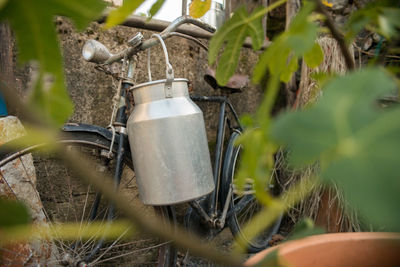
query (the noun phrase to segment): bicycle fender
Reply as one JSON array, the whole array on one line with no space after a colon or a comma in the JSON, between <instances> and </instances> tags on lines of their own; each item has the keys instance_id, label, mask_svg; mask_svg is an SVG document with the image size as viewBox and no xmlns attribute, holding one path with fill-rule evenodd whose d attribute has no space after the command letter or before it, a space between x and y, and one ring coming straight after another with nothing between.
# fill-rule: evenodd
<instances>
[{"instance_id":1,"label":"bicycle fender","mask_svg":"<svg viewBox=\"0 0 400 267\"><path fill-rule=\"evenodd\" d=\"M101 136L111 141L113 136L112 131L109 130L99 126L86 124L80 123L67 123L62 127L62 131L65 132L84 132L93 133ZM116 133L116 137L115 140L119 140L119 133Z\"/></svg>"}]
</instances>

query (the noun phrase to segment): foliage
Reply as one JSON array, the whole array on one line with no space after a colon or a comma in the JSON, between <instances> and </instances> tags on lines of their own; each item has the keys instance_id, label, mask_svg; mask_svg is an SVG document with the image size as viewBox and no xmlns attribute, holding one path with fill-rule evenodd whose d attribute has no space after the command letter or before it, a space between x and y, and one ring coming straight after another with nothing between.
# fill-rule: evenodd
<instances>
[{"instance_id":1,"label":"foliage","mask_svg":"<svg viewBox=\"0 0 400 267\"><path fill-rule=\"evenodd\" d=\"M0 9L5 5L8 0L0 0Z\"/></svg>"},{"instance_id":2,"label":"foliage","mask_svg":"<svg viewBox=\"0 0 400 267\"><path fill-rule=\"evenodd\" d=\"M163 5L165 1L166 0L157 0L152 6L149 11L149 19L150 19L160 10Z\"/></svg>"},{"instance_id":3,"label":"foliage","mask_svg":"<svg viewBox=\"0 0 400 267\"><path fill-rule=\"evenodd\" d=\"M332 77L329 82L323 84L324 95L315 105L304 111L289 111L273 119L270 114L281 82L287 82L298 68L298 62L302 57L310 67L317 67L323 60L322 49L314 42L320 29L313 21L314 4L306 2L287 31L278 36L260 57L253 74L253 82L266 85L266 91L262 104L254 117L246 117L247 130L240 139L245 151L237 179L238 184L243 186L246 178L253 177L257 196L266 208L260 212L245 230L254 236L294 203L310 191L314 182L335 183L341 187L347 199L370 222L387 230L399 231L400 219L397 210L399 181L397 164L400 148L399 107L383 109L377 106L377 98L396 89L396 79L381 68L369 68L353 72L341 77ZM65 89L62 62L53 21L54 15L64 15L72 18L80 30L104 10L104 3L96 0L83 0L77 1L55 0L46 1L0 0L0 20L8 20L14 29L19 47L19 62L37 60L41 66L32 101L59 123L63 122L71 112L71 105ZM262 47L264 36L261 22L263 15L287 1L278 0L266 8L260 8L249 14L245 7L239 8L212 38L208 58L210 65L218 61L217 78L219 85L226 84L238 64L241 48L247 37L251 38L253 49L258 50ZM300 166L319 160L322 169L316 178L295 186L279 200L265 192L265 184L269 181L274 163L273 156L279 144L285 146L290 152L292 165ZM399 20L400 10L396 1L374 1L352 16L345 29L348 42L364 27L383 36L388 40L397 38L400 26ZM123 21L145 0L125 0L123 6L110 12L106 24L107 29ZM1 201L0 212L16 211L17 221L7 221L7 216L0 216L1 227L27 223L26 211L18 204ZM48 73L54 81L48 91L43 85L43 80ZM149 12L152 17L160 8L164 1L158 0ZM197 15L207 11L205 6L199 12L191 11Z\"/></svg>"},{"instance_id":4,"label":"foliage","mask_svg":"<svg viewBox=\"0 0 400 267\"><path fill-rule=\"evenodd\" d=\"M322 84L324 95L319 103L304 111L290 111L272 120L270 115L279 87L279 81L287 82L298 67L298 59L303 58L309 67L316 67L323 61L322 49L315 42L319 28L312 21L315 6L307 1L287 31L278 36L260 57L253 74L253 82L262 83L267 80L264 100L254 118L246 117L245 120L248 128L240 139L244 153L241 166L236 179L239 189L249 177L253 177L257 197L268 207L280 207L274 199L264 192L263 186L269 179L273 165L273 154L279 144L285 146L291 153L291 162L301 166L317 161L321 162L321 173L318 174L321 181L327 184L334 182L340 186L348 200L369 222L389 230L399 231L400 216L396 215L396 205L399 200L397 192L399 187L398 170L396 162L399 157L400 142L395 138L400 136L400 125L395 121L399 114L398 108L379 110L376 103L377 98L384 94L393 93L396 88L394 78L381 69L367 69L340 77L330 74L330 82ZM388 38L394 37L399 30L398 22L395 18L399 11L390 0L387 4L374 10L375 4L354 14L347 27L349 38L367 26ZM230 20L216 34L211 43L209 58L210 63L214 63L224 42L228 42L226 47L232 46L238 41L232 37L223 37L229 34L237 36L234 26L241 28L257 16L253 14L244 19L242 10L237 10L234 15L241 14ZM219 64L226 72L217 77L221 85L228 80L233 70L225 67L229 64L234 65L240 53L232 49L225 50L219 60ZM249 232L260 230L260 222L255 220L247 227ZM258 30L252 28L253 35ZM256 38L251 40L257 44ZM260 27L259 23L253 25ZM267 222L271 221L268 216Z\"/></svg>"},{"instance_id":5,"label":"foliage","mask_svg":"<svg viewBox=\"0 0 400 267\"><path fill-rule=\"evenodd\" d=\"M30 221L30 216L27 209L23 203L12 200L0 198L0 228L5 229L21 225L28 224L31 220Z\"/></svg>"},{"instance_id":6,"label":"foliage","mask_svg":"<svg viewBox=\"0 0 400 267\"><path fill-rule=\"evenodd\" d=\"M283 258L279 257L278 252L278 250L275 250L270 253L266 255L264 259L263 259L254 266L257 267L269 266L273 267L287 267L291 266L290 264L286 262Z\"/></svg>"},{"instance_id":7,"label":"foliage","mask_svg":"<svg viewBox=\"0 0 400 267\"><path fill-rule=\"evenodd\" d=\"M251 37L253 49L256 50L260 49L264 40L264 34L262 28L262 17L271 10L287 1L285 0L281 0L272 4L267 8L262 8L256 9L250 16L244 6L238 9L231 18L219 29L210 41L210 47L208 57L209 64L212 65L216 60L219 52L226 43L221 56L216 71L216 75L217 81L220 85L224 85L228 82L229 78L233 75L239 60L240 50L247 36Z\"/></svg>"},{"instance_id":8,"label":"foliage","mask_svg":"<svg viewBox=\"0 0 400 267\"><path fill-rule=\"evenodd\" d=\"M392 78L384 71L380 69L365 69L336 79L326 85L323 98L311 108L302 112L288 112L278 117L273 125L272 136L281 143L289 146L291 151L291 161L295 164L307 164L320 158L322 169L320 175L324 182L334 181L339 184L349 202L359 209L362 215L377 226L383 227L387 230L400 231L400 218L397 205L399 199L397 191L400 186L400 181L398 177L398 164L397 160L400 156L400 121L396 118L400 117L400 108L396 107L383 110L379 109L376 102L377 98L392 93L395 89L395 84Z\"/></svg>"},{"instance_id":9,"label":"foliage","mask_svg":"<svg viewBox=\"0 0 400 267\"><path fill-rule=\"evenodd\" d=\"M1 225L0 232L0 245L3 246L19 242L25 242L28 240L36 240L34 239L46 240L54 238L65 241L71 240L72 241L77 240L77 237L82 240L102 239L107 240L115 240L118 238L127 239L135 233L131 223L123 220L116 220L111 223L107 223L93 222L82 227L82 223L71 223L53 224L49 225L45 224L17 223L15 217L10 218L8 228ZM12 215L16 216L21 215L11 211L8 216ZM3 205L0 205L1 209L3 209Z\"/></svg>"},{"instance_id":10,"label":"foliage","mask_svg":"<svg viewBox=\"0 0 400 267\"><path fill-rule=\"evenodd\" d=\"M55 15L61 15L70 17L75 23L78 29L84 29L88 23L98 16L105 7L104 3L94 0L67 1L59 0L39 0L35 1L14 0L6 2L0 11L0 20L7 20L11 25L15 33L19 51L19 62L24 63L35 59L40 65L39 77L36 83L35 90L33 96L33 103L51 117L52 121L60 124L64 122L72 112L72 104L66 91L64 77L63 66L63 62L53 21ZM45 88L43 79L50 73L53 82L49 88Z\"/></svg>"},{"instance_id":11,"label":"foliage","mask_svg":"<svg viewBox=\"0 0 400 267\"><path fill-rule=\"evenodd\" d=\"M260 82L265 75L267 68L271 75L275 75L279 77L281 81L288 82L293 73L298 69L298 63L299 57L303 56L307 64L311 67L316 67L323 61L323 54L321 48L315 41L317 34L317 26L309 18L310 15L314 8L314 5L307 2L303 8L293 20L289 29L277 37L260 58L255 68L253 75L253 81L257 83Z\"/></svg>"},{"instance_id":12,"label":"foliage","mask_svg":"<svg viewBox=\"0 0 400 267\"><path fill-rule=\"evenodd\" d=\"M315 227L313 220L309 218L305 218L295 224L294 228L291 233L287 240L295 240L303 238L308 236L321 234L325 233L325 230L319 227Z\"/></svg>"},{"instance_id":13,"label":"foliage","mask_svg":"<svg viewBox=\"0 0 400 267\"><path fill-rule=\"evenodd\" d=\"M123 1L123 5L120 7L111 11L108 16L106 21L105 28L108 29L121 23L141 5L145 0L127 0Z\"/></svg>"},{"instance_id":14,"label":"foliage","mask_svg":"<svg viewBox=\"0 0 400 267\"><path fill-rule=\"evenodd\" d=\"M250 125L257 129L250 129L241 137L240 141L245 148L244 155L239 172L236 178L239 187L243 186L247 177L254 177L257 196L265 203L269 203L270 196L264 192L264 186L270 178L270 171L273 167L273 155L277 148L276 144L270 141L269 135L270 117L270 113L279 88L279 81L288 81L293 73L298 69L298 58L302 55L306 55L312 66L319 65L323 59L321 48L314 42L317 32L317 28L312 21L308 19L314 7L312 4L307 4L294 19L288 31L283 33L277 37L261 56L254 70L253 77L253 82L260 82L265 76L268 70L271 76L267 84L267 91L262 104L257 112L255 119Z\"/></svg>"},{"instance_id":15,"label":"foliage","mask_svg":"<svg viewBox=\"0 0 400 267\"><path fill-rule=\"evenodd\" d=\"M394 0L384 0L382 1L373 1L369 3L366 7L354 13L351 17L346 26L347 31L347 35L350 40L361 30L364 28L366 28L383 36L388 39L398 36L400 27L400 8L398 5L398 1Z\"/></svg>"},{"instance_id":16,"label":"foliage","mask_svg":"<svg viewBox=\"0 0 400 267\"><path fill-rule=\"evenodd\" d=\"M190 5L189 10L189 15L195 18L199 18L201 17L210 9L211 5L211 0L193 0Z\"/></svg>"}]
</instances>

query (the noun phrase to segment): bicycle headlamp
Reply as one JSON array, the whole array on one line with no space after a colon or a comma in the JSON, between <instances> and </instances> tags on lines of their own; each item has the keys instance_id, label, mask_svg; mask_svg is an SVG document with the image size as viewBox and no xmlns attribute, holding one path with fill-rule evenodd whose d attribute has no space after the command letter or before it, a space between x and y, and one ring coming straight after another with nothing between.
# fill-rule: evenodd
<instances>
[{"instance_id":1,"label":"bicycle headlamp","mask_svg":"<svg viewBox=\"0 0 400 267\"><path fill-rule=\"evenodd\" d=\"M105 46L101 43L95 40L88 40L85 44L82 50L82 54L84 59L89 62L99 63L103 63L112 56L112 55Z\"/></svg>"}]
</instances>

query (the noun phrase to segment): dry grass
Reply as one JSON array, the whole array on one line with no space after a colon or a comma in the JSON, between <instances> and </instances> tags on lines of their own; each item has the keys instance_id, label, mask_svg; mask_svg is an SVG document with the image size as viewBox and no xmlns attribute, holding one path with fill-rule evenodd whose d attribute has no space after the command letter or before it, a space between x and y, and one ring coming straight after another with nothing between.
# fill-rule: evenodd
<instances>
[{"instance_id":1,"label":"dry grass","mask_svg":"<svg viewBox=\"0 0 400 267\"><path fill-rule=\"evenodd\" d=\"M315 222L320 215L322 205L331 212L327 212L327 218L325 218L325 229L333 230L342 232L361 231L360 221L355 211L349 207L337 186L333 185L328 189L318 183L310 195L304 196L303 201L288 211L288 216L294 223L305 217L312 218ZM301 78L298 98L295 107L299 109L305 108L310 104L314 103L323 94L317 81L312 78L312 73L336 73L342 76L346 71L346 66L344 58L337 43L333 38L327 37L320 37L317 41L320 45L324 53L324 59L320 66L314 69L310 69L303 61L301 72ZM279 182L285 192L288 188L293 184L300 180L309 179L317 174L319 166L317 162L300 170L290 169L287 163L287 153L282 152L277 155L277 169L281 170L280 180ZM352 46L350 50L354 55Z\"/></svg>"}]
</instances>

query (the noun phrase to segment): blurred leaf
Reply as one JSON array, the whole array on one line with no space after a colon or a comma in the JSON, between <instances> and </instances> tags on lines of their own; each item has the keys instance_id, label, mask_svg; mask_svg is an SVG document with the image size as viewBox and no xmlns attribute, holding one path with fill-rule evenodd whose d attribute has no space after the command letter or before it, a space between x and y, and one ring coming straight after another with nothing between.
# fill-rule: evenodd
<instances>
[{"instance_id":1,"label":"blurred leaf","mask_svg":"<svg viewBox=\"0 0 400 267\"><path fill-rule=\"evenodd\" d=\"M319 66L323 61L324 59L324 55L322 50L319 44L315 42L311 50L304 54L304 59L307 65L311 68L315 68Z\"/></svg>"},{"instance_id":2,"label":"blurred leaf","mask_svg":"<svg viewBox=\"0 0 400 267\"><path fill-rule=\"evenodd\" d=\"M236 242L235 250L238 252L243 252L247 247L249 240L246 239L252 239L265 229L274 223L281 215L285 208L285 204L280 201L274 200L268 207L264 207L263 209L253 216L251 220L244 226L243 231L243 236L247 236L245 240L241 235L236 236L235 240Z\"/></svg>"},{"instance_id":3,"label":"blurred leaf","mask_svg":"<svg viewBox=\"0 0 400 267\"><path fill-rule=\"evenodd\" d=\"M0 228L3 228L2 232L8 230L4 230L4 228L7 228L19 225L28 224L30 221L30 216L27 209L25 205L18 201L1 198L0 199Z\"/></svg>"},{"instance_id":4,"label":"blurred leaf","mask_svg":"<svg viewBox=\"0 0 400 267\"><path fill-rule=\"evenodd\" d=\"M223 51L216 70L216 77L219 85L226 85L230 77L234 74L239 58L241 49L246 37L251 36L253 44L253 49L256 50L260 49L263 41L264 36L262 28L261 16L256 20L248 20L249 15L247 12L245 7L243 6L235 12L231 19L222 26L213 37L210 42L209 59L209 64L212 65L215 60L219 50L225 42L227 43ZM253 14L261 10L257 9Z\"/></svg>"},{"instance_id":5,"label":"blurred leaf","mask_svg":"<svg viewBox=\"0 0 400 267\"><path fill-rule=\"evenodd\" d=\"M271 201L269 205L265 207L255 215L253 215L252 219L244 226L243 230L244 236L251 238L256 236L262 231L272 224L275 220L281 216L283 212L297 204L300 200L305 198L315 187L316 181L315 177L310 177L310 179L305 179L298 182L293 185L277 199L275 198ZM237 236L236 241L238 245L235 249L244 252L242 251L246 249L248 240L244 240Z\"/></svg>"},{"instance_id":6,"label":"blurred leaf","mask_svg":"<svg viewBox=\"0 0 400 267\"><path fill-rule=\"evenodd\" d=\"M287 65L287 59L290 54L290 48L284 44L283 37L281 36L274 40L268 48L260 57L254 69L252 79L254 83L260 83L266 74L268 69L272 75L279 75L286 69ZM295 57L295 55L292 56Z\"/></svg>"},{"instance_id":7,"label":"blurred leaf","mask_svg":"<svg viewBox=\"0 0 400 267\"><path fill-rule=\"evenodd\" d=\"M156 15L161 8L165 2L165 0L157 0L152 6L149 11L149 16L150 14L149 19L150 19Z\"/></svg>"},{"instance_id":8,"label":"blurred leaf","mask_svg":"<svg viewBox=\"0 0 400 267\"><path fill-rule=\"evenodd\" d=\"M322 0L322 4L328 7L332 8L333 6L334 5L326 0Z\"/></svg>"},{"instance_id":9,"label":"blurred leaf","mask_svg":"<svg viewBox=\"0 0 400 267\"><path fill-rule=\"evenodd\" d=\"M325 85L327 83L334 78L336 78L338 75L336 73L326 72L314 72L310 74L311 78L315 80L318 84L319 89L320 88L323 88Z\"/></svg>"},{"instance_id":10,"label":"blurred leaf","mask_svg":"<svg viewBox=\"0 0 400 267\"><path fill-rule=\"evenodd\" d=\"M124 0L122 6L118 8L111 11L108 16L106 21L105 28L108 29L119 24L120 24L125 21L125 19L135 11L145 0Z\"/></svg>"},{"instance_id":11,"label":"blurred leaf","mask_svg":"<svg viewBox=\"0 0 400 267\"><path fill-rule=\"evenodd\" d=\"M279 249L275 249L266 255L261 261L254 265L254 267L287 267L291 266L290 264L286 262L283 258L279 257Z\"/></svg>"},{"instance_id":12,"label":"blurred leaf","mask_svg":"<svg viewBox=\"0 0 400 267\"><path fill-rule=\"evenodd\" d=\"M252 78L253 82L258 83L264 78L268 70L270 74L279 76L281 81L286 82L290 79L291 75L298 69L298 57L304 54L311 53L312 50L316 50L315 45L315 40L317 36L317 27L313 22L309 20L309 17L314 8L313 4L306 2L304 6L293 20L288 30L277 37L261 56L255 67ZM316 57L315 62L321 58L319 53Z\"/></svg>"},{"instance_id":13,"label":"blurred leaf","mask_svg":"<svg viewBox=\"0 0 400 267\"><path fill-rule=\"evenodd\" d=\"M301 239L308 236L321 234L326 233L324 229L320 227L315 227L313 220L309 218L304 218L295 225L288 239L286 240L292 240Z\"/></svg>"},{"instance_id":14,"label":"blurred leaf","mask_svg":"<svg viewBox=\"0 0 400 267\"><path fill-rule=\"evenodd\" d=\"M5 5L8 0L0 0L0 9Z\"/></svg>"},{"instance_id":15,"label":"blurred leaf","mask_svg":"<svg viewBox=\"0 0 400 267\"><path fill-rule=\"evenodd\" d=\"M234 15L215 33L210 42L210 47L208 57L209 64L212 65L216 60L219 52L222 48L223 51L217 67L216 74L218 84L225 85L234 73L238 62L242 46L247 36L250 36L252 40L252 46L254 50L259 50L263 44L264 38L264 34L262 26L262 17L270 11L287 1L285 0L280 0L270 5L268 8L259 8L249 15L244 6L235 11ZM223 49L224 43L226 45Z\"/></svg>"},{"instance_id":16,"label":"blurred leaf","mask_svg":"<svg viewBox=\"0 0 400 267\"><path fill-rule=\"evenodd\" d=\"M310 16L314 10L314 3L306 2L302 8L292 21L288 30L285 34L286 40L285 40L289 46L297 55L301 55L305 53L310 50L314 46L317 35L318 28L316 23L310 19Z\"/></svg>"},{"instance_id":17,"label":"blurred leaf","mask_svg":"<svg viewBox=\"0 0 400 267\"><path fill-rule=\"evenodd\" d=\"M195 18L199 18L201 17L210 9L211 5L211 0L193 0L190 5L189 10L189 15Z\"/></svg>"},{"instance_id":18,"label":"blurred leaf","mask_svg":"<svg viewBox=\"0 0 400 267\"><path fill-rule=\"evenodd\" d=\"M359 10L353 13L350 18L346 24L347 33L347 37L350 39L354 38L364 27L370 30L378 33L388 39L390 39L397 36L399 32L400 28L400 9L397 1L383 0L381 1L373 1L367 4L365 8Z\"/></svg>"},{"instance_id":19,"label":"blurred leaf","mask_svg":"<svg viewBox=\"0 0 400 267\"><path fill-rule=\"evenodd\" d=\"M288 112L278 117L272 129L272 136L281 143L288 145L291 152L290 162L298 165L312 162L321 159L321 176L325 182L334 181L341 187L347 200L356 208L372 223L387 230L400 230L400 217L397 204L400 200L398 192L400 185L398 161L400 157L400 107L380 111L376 103L377 98L386 94L392 93L395 88L395 82L387 73L380 69L366 69L335 79L326 85L323 98L310 109L300 112Z\"/></svg>"},{"instance_id":20,"label":"blurred leaf","mask_svg":"<svg viewBox=\"0 0 400 267\"><path fill-rule=\"evenodd\" d=\"M79 29L83 29L87 24L100 15L105 6L103 2L95 0L65 1L66 0L39 0L33 1L17 0L7 1L6 5L0 12L0 19L9 21L15 33L19 47L19 60L23 63L33 60L38 60L44 72L53 73L55 68L57 72L62 72L61 67L62 61L54 25L54 15L61 15L68 16L75 22Z\"/></svg>"},{"instance_id":21,"label":"blurred leaf","mask_svg":"<svg viewBox=\"0 0 400 267\"><path fill-rule=\"evenodd\" d=\"M285 69L284 67L284 69L280 76L280 80L284 82L288 82L292 76L292 75L298 68L298 57L294 56L292 56L292 57L289 62L289 63Z\"/></svg>"},{"instance_id":22,"label":"blurred leaf","mask_svg":"<svg viewBox=\"0 0 400 267\"><path fill-rule=\"evenodd\" d=\"M240 121L241 125L245 128L248 128L254 126L254 119L252 115L250 114L245 114L240 117Z\"/></svg>"},{"instance_id":23,"label":"blurred leaf","mask_svg":"<svg viewBox=\"0 0 400 267\"><path fill-rule=\"evenodd\" d=\"M72 112L72 104L66 91L63 70L63 62L59 46L55 29L54 20L54 15L62 15L70 17L75 23L79 29L83 29L87 24L99 15L105 6L103 2L95 0L65 1L66 0L41 0L33 1L17 0L7 1L4 7L0 11L0 20L7 20L14 31L19 50L18 59L22 64L32 60L37 60L40 65L39 78L37 82L35 97L38 101L42 103L41 107L44 112L44 120L49 114L55 122L62 124ZM52 77L52 83L44 90L42 78L46 75Z\"/></svg>"},{"instance_id":24,"label":"blurred leaf","mask_svg":"<svg viewBox=\"0 0 400 267\"><path fill-rule=\"evenodd\" d=\"M102 239L109 240L115 240L120 238L124 239L130 236L134 233L134 228L130 222L121 220L117 220L110 223L105 223L95 222L88 224L84 227L79 223L74 223L44 224L32 224L18 225L14 224L5 231L1 231L0 245L6 245L9 243L22 242L36 239L49 240L47 239L70 240L72 241L77 240Z\"/></svg>"}]
</instances>

